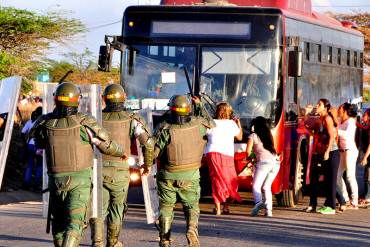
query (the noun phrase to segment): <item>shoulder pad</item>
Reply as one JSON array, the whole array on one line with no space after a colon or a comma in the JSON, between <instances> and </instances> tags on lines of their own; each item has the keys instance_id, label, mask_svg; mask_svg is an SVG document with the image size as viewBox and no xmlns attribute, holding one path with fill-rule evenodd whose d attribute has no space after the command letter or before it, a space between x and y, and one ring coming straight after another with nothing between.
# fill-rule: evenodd
<instances>
[{"instance_id":1,"label":"shoulder pad","mask_svg":"<svg viewBox=\"0 0 370 247\"><path fill-rule=\"evenodd\" d=\"M98 124L96 118L90 115L78 112L76 116L79 120L81 125L87 128L92 131L95 135L104 141L108 141L110 139L108 131Z\"/></svg>"}]
</instances>

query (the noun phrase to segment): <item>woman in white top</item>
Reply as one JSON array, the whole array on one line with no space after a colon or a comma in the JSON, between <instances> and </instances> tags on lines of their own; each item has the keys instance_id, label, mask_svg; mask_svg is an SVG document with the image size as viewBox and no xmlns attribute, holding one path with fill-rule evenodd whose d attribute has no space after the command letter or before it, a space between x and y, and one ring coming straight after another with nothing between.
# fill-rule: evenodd
<instances>
[{"instance_id":1,"label":"woman in white top","mask_svg":"<svg viewBox=\"0 0 370 247\"><path fill-rule=\"evenodd\" d=\"M256 168L253 179L253 192L255 205L251 213L252 216L256 216L261 208L266 208L265 216L272 217L272 197L271 186L280 168L280 162L274 146L274 141L269 127L267 121L264 117L256 117L251 124L253 133L248 137L247 148L247 157L249 157L253 151L256 156L257 161ZM263 201L262 190L264 191L265 197L265 201Z\"/></svg>"},{"instance_id":2,"label":"woman in white top","mask_svg":"<svg viewBox=\"0 0 370 247\"><path fill-rule=\"evenodd\" d=\"M351 203L348 209L357 209L358 203L358 186L356 178L356 166L358 154L359 153L355 142L356 124L356 118L357 112L355 106L349 103L345 103L339 107L338 114L341 120L338 131L339 139L340 163L337 179L338 192L343 196L346 202L348 202L350 198L349 198L347 190L346 185L343 179L343 174L346 170L346 177L349 184L350 189L351 193Z\"/></svg>"},{"instance_id":3,"label":"woman in white top","mask_svg":"<svg viewBox=\"0 0 370 247\"><path fill-rule=\"evenodd\" d=\"M234 137L238 140L242 140L242 130L239 119L234 121L230 119L232 116L232 108L227 102L222 102L217 105L215 119L216 127L207 130L208 143L205 150L207 163L209 168L210 177L212 185L212 194L215 205L214 213L217 215L221 215L221 203L224 203L223 212L225 214L229 213L228 201L233 199L240 202L241 198L238 192L238 182L234 162Z\"/></svg>"}]
</instances>

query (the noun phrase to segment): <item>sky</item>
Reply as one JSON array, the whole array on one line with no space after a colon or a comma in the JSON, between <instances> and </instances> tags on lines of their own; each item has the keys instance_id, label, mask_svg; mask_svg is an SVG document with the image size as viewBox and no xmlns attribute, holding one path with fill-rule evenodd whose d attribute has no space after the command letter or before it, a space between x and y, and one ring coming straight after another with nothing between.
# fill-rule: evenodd
<instances>
[{"instance_id":1,"label":"sky","mask_svg":"<svg viewBox=\"0 0 370 247\"><path fill-rule=\"evenodd\" d=\"M132 5L152 3L157 4L161 0L0 0L0 6L8 6L35 11L42 14L51 11L59 10L64 11L68 11L68 17L78 18L85 24L89 31L83 36L77 38L67 46L57 47L49 51L49 58L58 60L63 58L62 54L69 52L82 52L87 46L97 57L99 49L99 45L103 45L105 34L116 35L120 35L122 26L121 21L124 9L128 6ZM353 9L360 9L353 7L347 7L352 6L367 5L360 10L370 12L370 4L369 0L312 0L314 9L319 12L331 11L336 12L347 12ZM115 62L118 56L115 54ZM339 6L346 6L344 7L337 7Z\"/></svg>"}]
</instances>

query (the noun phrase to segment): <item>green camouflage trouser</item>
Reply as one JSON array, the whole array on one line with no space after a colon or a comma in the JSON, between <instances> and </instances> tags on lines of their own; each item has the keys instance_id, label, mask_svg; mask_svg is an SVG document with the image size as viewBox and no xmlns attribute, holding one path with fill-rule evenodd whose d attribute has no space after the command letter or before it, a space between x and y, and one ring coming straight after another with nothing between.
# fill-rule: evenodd
<instances>
[{"instance_id":1,"label":"green camouflage trouser","mask_svg":"<svg viewBox=\"0 0 370 247\"><path fill-rule=\"evenodd\" d=\"M161 240L169 240L170 236L171 225L173 220L173 210L176 203L178 197L183 206L184 214L187 222L187 234L191 231L196 232L196 236L198 234L197 232L199 216L199 208L200 190L199 179L191 180L178 180L162 179L158 179L157 182L158 187L159 205L160 209L159 220L160 236Z\"/></svg>"},{"instance_id":2,"label":"green camouflage trouser","mask_svg":"<svg viewBox=\"0 0 370 247\"><path fill-rule=\"evenodd\" d=\"M126 205L129 182L129 168L109 167L103 167L103 205L104 219L106 216L108 224L121 224L123 219L124 213L127 209L127 203Z\"/></svg>"},{"instance_id":3,"label":"green camouflage trouser","mask_svg":"<svg viewBox=\"0 0 370 247\"><path fill-rule=\"evenodd\" d=\"M49 176L50 206L52 218L52 233L55 241L60 242L68 235L70 235L78 239L82 236L83 230L86 225L87 214L90 201L91 189L91 172L83 172L68 176L63 176L59 177Z\"/></svg>"}]
</instances>

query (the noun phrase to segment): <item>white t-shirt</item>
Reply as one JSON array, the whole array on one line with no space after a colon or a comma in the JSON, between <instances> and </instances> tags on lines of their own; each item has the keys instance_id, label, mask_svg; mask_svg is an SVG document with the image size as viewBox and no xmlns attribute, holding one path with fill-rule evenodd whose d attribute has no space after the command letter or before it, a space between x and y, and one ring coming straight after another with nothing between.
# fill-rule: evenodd
<instances>
[{"instance_id":1,"label":"white t-shirt","mask_svg":"<svg viewBox=\"0 0 370 247\"><path fill-rule=\"evenodd\" d=\"M355 150L357 149L355 141L356 125L356 119L350 117L344 122L339 125L338 136L339 134L339 145L340 149L346 149Z\"/></svg>"},{"instance_id":2,"label":"white t-shirt","mask_svg":"<svg viewBox=\"0 0 370 247\"><path fill-rule=\"evenodd\" d=\"M216 127L207 130L207 134L208 140L206 148L204 153L215 152L234 157L234 137L238 135L240 131L236 123L233 120L223 119L221 120L214 120L216 124Z\"/></svg>"},{"instance_id":3,"label":"white t-shirt","mask_svg":"<svg viewBox=\"0 0 370 247\"><path fill-rule=\"evenodd\" d=\"M29 132L32 128L34 124L34 121L33 123L31 119L27 121L21 132L27 136L29 133ZM31 138L28 142L28 144L30 144L34 145L35 143L35 142L34 138Z\"/></svg>"}]
</instances>

